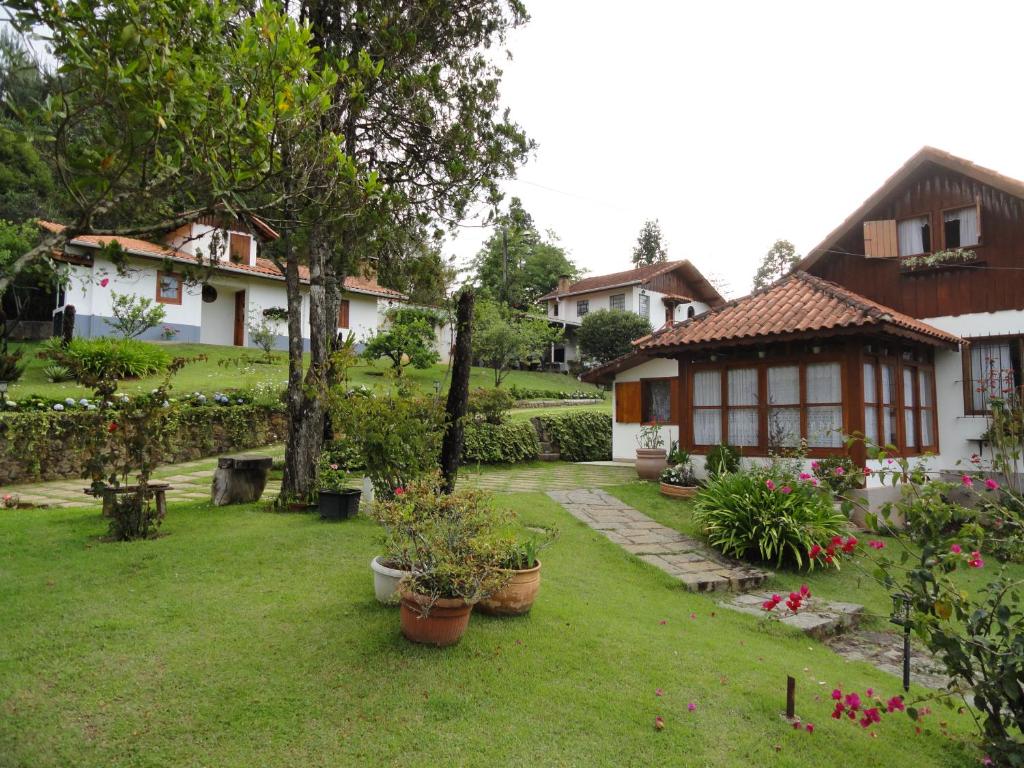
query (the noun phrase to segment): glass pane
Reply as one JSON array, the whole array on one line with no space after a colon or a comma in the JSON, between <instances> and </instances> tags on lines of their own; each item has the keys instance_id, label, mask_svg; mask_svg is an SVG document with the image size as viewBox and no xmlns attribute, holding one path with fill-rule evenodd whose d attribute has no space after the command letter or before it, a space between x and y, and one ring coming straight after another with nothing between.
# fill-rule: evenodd
<instances>
[{"instance_id":1,"label":"glass pane","mask_svg":"<svg viewBox=\"0 0 1024 768\"><path fill-rule=\"evenodd\" d=\"M841 398L840 363L820 363L808 365L806 370L807 382L807 403L841 403Z\"/></svg>"},{"instance_id":2,"label":"glass pane","mask_svg":"<svg viewBox=\"0 0 1024 768\"><path fill-rule=\"evenodd\" d=\"M768 391L769 405L782 405L799 404L799 366L786 366L784 367L772 367L768 369Z\"/></svg>"},{"instance_id":3,"label":"glass pane","mask_svg":"<svg viewBox=\"0 0 1024 768\"><path fill-rule=\"evenodd\" d=\"M721 406L721 372L716 370L700 371L694 373L694 385L693 402L694 406Z\"/></svg>"},{"instance_id":4,"label":"glass pane","mask_svg":"<svg viewBox=\"0 0 1024 768\"><path fill-rule=\"evenodd\" d=\"M905 447L914 448L918 446L916 426L915 422L913 409L908 408L904 409Z\"/></svg>"},{"instance_id":5,"label":"glass pane","mask_svg":"<svg viewBox=\"0 0 1024 768\"><path fill-rule=\"evenodd\" d=\"M779 446L791 447L799 444L800 434L800 408L773 408L769 410L768 441L770 447Z\"/></svg>"},{"instance_id":6,"label":"glass pane","mask_svg":"<svg viewBox=\"0 0 1024 768\"><path fill-rule=\"evenodd\" d=\"M946 248L958 247L968 247L978 244L978 223L977 210L976 206L972 206L953 211L944 212L944 223L957 222L958 242L954 244L949 241L947 236ZM945 230L949 231L948 224Z\"/></svg>"},{"instance_id":7,"label":"glass pane","mask_svg":"<svg viewBox=\"0 0 1024 768\"><path fill-rule=\"evenodd\" d=\"M918 373L919 389L919 405L924 408L929 408L933 406L933 376L931 370L919 369Z\"/></svg>"},{"instance_id":8,"label":"glass pane","mask_svg":"<svg viewBox=\"0 0 1024 768\"><path fill-rule=\"evenodd\" d=\"M878 410L876 406L865 406L865 436L870 442L878 444Z\"/></svg>"},{"instance_id":9,"label":"glass pane","mask_svg":"<svg viewBox=\"0 0 1024 768\"><path fill-rule=\"evenodd\" d=\"M625 306L625 294L618 294L610 296L610 308L614 310L624 310Z\"/></svg>"},{"instance_id":10,"label":"glass pane","mask_svg":"<svg viewBox=\"0 0 1024 768\"><path fill-rule=\"evenodd\" d=\"M920 413L921 425L921 443L922 447L932 447L935 445L933 425L933 419L934 411L930 409L921 409Z\"/></svg>"},{"instance_id":11,"label":"glass pane","mask_svg":"<svg viewBox=\"0 0 1024 768\"><path fill-rule=\"evenodd\" d=\"M898 251L900 256L910 256L930 252L930 229L928 216L898 221Z\"/></svg>"},{"instance_id":12,"label":"glass pane","mask_svg":"<svg viewBox=\"0 0 1024 768\"><path fill-rule=\"evenodd\" d=\"M715 445L721 443L721 409L694 409L694 442L698 445Z\"/></svg>"},{"instance_id":13,"label":"glass pane","mask_svg":"<svg viewBox=\"0 0 1024 768\"><path fill-rule=\"evenodd\" d=\"M731 408L728 415L728 443L737 446L756 446L758 442L758 413L756 408Z\"/></svg>"},{"instance_id":14,"label":"glass pane","mask_svg":"<svg viewBox=\"0 0 1024 768\"><path fill-rule=\"evenodd\" d=\"M906 407L912 407L914 403L914 369L904 368L903 373L903 405Z\"/></svg>"},{"instance_id":15,"label":"glass pane","mask_svg":"<svg viewBox=\"0 0 1024 768\"><path fill-rule=\"evenodd\" d=\"M808 424L808 446L813 447L839 447L843 446L842 429L842 406L819 406L807 408Z\"/></svg>"},{"instance_id":16,"label":"glass pane","mask_svg":"<svg viewBox=\"0 0 1024 768\"><path fill-rule=\"evenodd\" d=\"M170 299L176 299L178 296L179 281L174 277L162 276L160 280L160 294L161 298Z\"/></svg>"},{"instance_id":17,"label":"glass pane","mask_svg":"<svg viewBox=\"0 0 1024 768\"><path fill-rule=\"evenodd\" d=\"M884 443L887 445L896 445L897 441L897 412L895 408L886 408L884 412Z\"/></svg>"},{"instance_id":18,"label":"glass pane","mask_svg":"<svg viewBox=\"0 0 1024 768\"><path fill-rule=\"evenodd\" d=\"M877 398L876 385L875 367L874 363L867 362L863 364L863 375L864 401L867 403L875 403Z\"/></svg>"},{"instance_id":19,"label":"glass pane","mask_svg":"<svg viewBox=\"0 0 1024 768\"><path fill-rule=\"evenodd\" d=\"M1016 384L1014 375L1010 344L1006 343L985 344L971 343L971 353L973 388L973 406L976 411L987 410L991 397L1000 397L1005 390L1012 389Z\"/></svg>"},{"instance_id":20,"label":"glass pane","mask_svg":"<svg viewBox=\"0 0 1024 768\"><path fill-rule=\"evenodd\" d=\"M728 401L729 405L750 406L758 405L758 378L756 369L733 369L728 371Z\"/></svg>"},{"instance_id":21,"label":"glass pane","mask_svg":"<svg viewBox=\"0 0 1024 768\"><path fill-rule=\"evenodd\" d=\"M881 365L882 383L882 402L886 405L894 404L896 395L895 376L894 366L890 365Z\"/></svg>"},{"instance_id":22,"label":"glass pane","mask_svg":"<svg viewBox=\"0 0 1024 768\"><path fill-rule=\"evenodd\" d=\"M668 423L671 417L671 393L670 382L666 380L646 380L642 382L643 388L643 411L642 418L645 423Z\"/></svg>"}]
</instances>

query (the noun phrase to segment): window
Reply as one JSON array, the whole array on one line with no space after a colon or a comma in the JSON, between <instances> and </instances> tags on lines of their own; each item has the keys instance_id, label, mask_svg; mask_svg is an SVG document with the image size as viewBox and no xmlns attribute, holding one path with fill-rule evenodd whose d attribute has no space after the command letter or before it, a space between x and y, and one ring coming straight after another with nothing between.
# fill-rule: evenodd
<instances>
[{"instance_id":1,"label":"window","mask_svg":"<svg viewBox=\"0 0 1024 768\"><path fill-rule=\"evenodd\" d=\"M923 254L931 252L930 216L922 216L899 221L897 227L899 256L910 256Z\"/></svg>"},{"instance_id":2,"label":"window","mask_svg":"<svg viewBox=\"0 0 1024 768\"><path fill-rule=\"evenodd\" d=\"M949 249L979 245L980 239L978 205L943 212L943 225L944 247Z\"/></svg>"},{"instance_id":3,"label":"window","mask_svg":"<svg viewBox=\"0 0 1024 768\"><path fill-rule=\"evenodd\" d=\"M917 453L937 450L935 391L934 373L931 365L922 362L920 357L906 355L898 361L890 357L870 357L863 365L865 436L873 443L893 446L906 453Z\"/></svg>"},{"instance_id":4,"label":"window","mask_svg":"<svg viewBox=\"0 0 1024 768\"><path fill-rule=\"evenodd\" d=\"M641 381L642 393L642 422L650 424L666 424L672 422L671 393L671 379L649 379Z\"/></svg>"},{"instance_id":5,"label":"window","mask_svg":"<svg viewBox=\"0 0 1024 768\"><path fill-rule=\"evenodd\" d=\"M690 305L687 309L687 318L690 319L694 318L696 313L694 305Z\"/></svg>"},{"instance_id":6,"label":"window","mask_svg":"<svg viewBox=\"0 0 1024 768\"><path fill-rule=\"evenodd\" d=\"M248 264L250 256L251 240L249 235L231 232L229 240L229 246L230 260L235 263L244 263Z\"/></svg>"},{"instance_id":7,"label":"window","mask_svg":"<svg viewBox=\"0 0 1024 768\"><path fill-rule=\"evenodd\" d=\"M638 313L641 317L650 318L650 296L642 292L639 296L639 306Z\"/></svg>"},{"instance_id":8,"label":"window","mask_svg":"<svg viewBox=\"0 0 1024 768\"><path fill-rule=\"evenodd\" d=\"M743 368L741 369L730 369L727 376L728 394L727 442L737 446L755 446L759 444L758 415L758 372L756 368Z\"/></svg>"},{"instance_id":9,"label":"window","mask_svg":"<svg viewBox=\"0 0 1024 768\"><path fill-rule=\"evenodd\" d=\"M344 329L350 329L350 301L347 299L341 299L339 306L338 327Z\"/></svg>"},{"instance_id":10,"label":"window","mask_svg":"<svg viewBox=\"0 0 1024 768\"><path fill-rule=\"evenodd\" d=\"M553 362L558 363L565 363L565 350L564 346L559 346L554 348L553 355Z\"/></svg>"},{"instance_id":11,"label":"window","mask_svg":"<svg viewBox=\"0 0 1024 768\"><path fill-rule=\"evenodd\" d=\"M722 425L721 410L721 370L703 370L694 372L693 383L693 400L694 444L705 446L716 445L722 442L721 429Z\"/></svg>"},{"instance_id":12,"label":"window","mask_svg":"<svg viewBox=\"0 0 1024 768\"><path fill-rule=\"evenodd\" d=\"M560 301L556 300L551 302L552 310L552 315L557 318L559 314L559 302Z\"/></svg>"},{"instance_id":13,"label":"window","mask_svg":"<svg viewBox=\"0 0 1024 768\"><path fill-rule=\"evenodd\" d=\"M807 432L808 446L812 448L838 448L843 446L841 367L838 362L808 364L806 368L806 396Z\"/></svg>"},{"instance_id":14,"label":"window","mask_svg":"<svg viewBox=\"0 0 1024 768\"><path fill-rule=\"evenodd\" d=\"M157 284L156 301L159 303L180 305L182 302L182 280L180 276L174 274L157 271Z\"/></svg>"},{"instance_id":15,"label":"window","mask_svg":"<svg viewBox=\"0 0 1024 768\"><path fill-rule=\"evenodd\" d=\"M218 295L217 289L213 286L209 284L203 284L201 291L201 298L204 303L212 303L216 302Z\"/></svg>"},{"instance_id":16,"label":"window","mask_svg":"<svg viewBox=\"0 0 1024 768\"><path fill-rule=\"evenodd\" d=\"M611 310L625 310L625 293L610 296L609 303Z\"/></svg>"},{"instance_id":17,"label":"window","mask_svg":"<svg viewBox=\"0 0 1024 768\"><path fill-rule=\"evenodd\" d=\"M581 301L577 301L577 316L582 317L589 313L589 300L583 300Z\"/></svg>"},{"instance_id":18,"label":"window","mask_svg":"<svg viewBox=\"0 0 1024 768\"><path fill-rule=\"evenodd\" d=\"M1019 388L1024 380L1022 376L1022 346L1024 338L1015 337L995 340L973 341L964 352L964 369L965 415L984 414L989 410L991 398L1003 396Z\"/></svg>"},{"instance_id":19,"label":"window","mask_svg":"<svg viewBox=\"0 0 1024 768\"><path fill-rule=\"evenodd\" d=\"M790 447L798 445L801 437L800 374L799 365L769 367L768 372L768 400L769 412L768 427L769 431L768 440L770 446Z\"/></svg>"}]
</instances>

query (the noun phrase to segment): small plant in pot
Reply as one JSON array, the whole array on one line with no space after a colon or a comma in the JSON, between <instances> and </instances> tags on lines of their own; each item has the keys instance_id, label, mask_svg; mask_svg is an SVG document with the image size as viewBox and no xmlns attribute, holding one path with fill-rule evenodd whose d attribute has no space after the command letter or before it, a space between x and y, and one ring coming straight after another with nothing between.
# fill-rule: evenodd
<instances>
[{"instance_id":1,"label":"small plant in pot","mask_svg":"<svg viewBox=\"0 0 1024 768\"><path fill-rule=\"evenodd\" d=\"M523 615L529 612L533 605L539 592L541 577L541 562L538 556L541 551L553 542L557 534L553 528L540 535L534 535L524 541L509 540L499 547L498 564L501 569L510 573L512 577L503 588L477 603L477 610L488 615L501 616L510 616Z\"/></svg>"},{"instance_id":2,"label":"small plant in pot","mask_svg":"<svg viewBox=\"0 0 1024 768\"><path fill-rule=\"evenodd\" d=\"M636 465L637 474L641 479L650 480L656 480L667 465L667 453L665 449L665 443L659 424L644 425L637 436Z\"/></svg>"},{"instance_id":3,"label":"small plant in pot","mask_svg":"<svg viewBox=\"0 0 1024 768\"><path fill-rule=\"evenodd\" d=\"M394 489L391 498L387 500L378 500L373 507L373 517L384 528L383 554L374 558L370 564L374 579L375 597L379 602L390 605L395 605L399 602L402 582L411 575L414 547L411 532L414 528L414 508L404 502L405 488L399 487Z\"/></svg>"},{"instance_id":4,"label":"small plant in pot","mask_svg":"<svg viewBox=\"0 0 1024 768\"><path fill-rule=\"evenodd\" d=\"M663 470L660 476L660 492L665 496L677 498L692 498L698 490L698 484L692 468L692 463L689 455L683 451L675 451L673 456L675 463Z\"/></svg>"},{"instance_id":5,"label":"small plant in pot","mask_svg":"<svg viewBox=\"0 0 1024 768\"><path fill-rule=\"evenodd\" d=\"M347 474L342 466L331 461L330 457L324 456L321 460L318 476L318 506L321 518L325 520L337 521L352 518L358 513L361 491L356 489L345 488Z\"/></svg>"}]
</instances>

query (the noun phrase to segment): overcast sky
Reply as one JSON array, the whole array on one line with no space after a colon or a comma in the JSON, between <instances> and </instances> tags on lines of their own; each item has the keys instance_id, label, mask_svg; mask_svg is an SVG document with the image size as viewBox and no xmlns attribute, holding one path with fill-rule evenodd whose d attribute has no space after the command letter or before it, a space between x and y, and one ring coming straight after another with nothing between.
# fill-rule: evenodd
<instances>
[{"instance_id":1,"label":"overcast sky","mask_svg":"<svg viewBox=\"0 0 1024 768\"><path fill-rule=\"evenodd\" d=\"M688 258L706 274L724 276L736 296L747 292L760 258L777 238L790 239L804 255L923 145L932 145L1017 178L1024 178L1024 107L1020 37L1024 27L1024 2L968 2L704 2L572 0L526 0L533 20L509 40L514 59L505 64L504 97L514 116L540 145L535 156L505 188L508 196L519 196L542 229L554 229L576 263L596 274L628 269L633 245L645 218L660 219L671 259ZM475 253L488 231L468 227L445 249L461 262Z\"/></svg>"}]
</instances>

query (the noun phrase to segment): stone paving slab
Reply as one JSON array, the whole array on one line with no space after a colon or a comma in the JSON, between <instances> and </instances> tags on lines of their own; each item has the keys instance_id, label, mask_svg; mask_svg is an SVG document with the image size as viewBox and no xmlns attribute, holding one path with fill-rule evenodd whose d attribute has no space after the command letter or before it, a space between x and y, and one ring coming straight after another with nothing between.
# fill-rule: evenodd
<instances>
[{"instance_id":1,"label":"stone paving slab","mask_svg":"<svg viewBox=\"0 0 1024 768\"><path fill-rule=\"evenodd\" d=\"M856 631L829 638L826 642L833 651L847 660L865 662L902 679L903 637L899 634L891 632L867 631ZM912 682L937 690L947 688L951 680L945 673L943 665L922 648L916 637L912 639L911 654L911 678Z\"/></svg>"},{"instance_id":2,"label":"stone paving slab","mask_svg":"<svg viewBox=\"0 0 1024 768\"><path fill-rule=\"evenodd\" d=\"M782 603L776 608L778 619L782 624L797 629L814 638L820 640L855 627L863 613L863 606L841 602L828 602L812 596L804 601L803 606L796 614L789 612ZM766 615L761 605L771 597L769 592L760 593L752 592L735 596L719 603L723 608L761 617Z\"/></svg>"},{"instance_id":3,"label":"stone paving slab","mask_svg":"<svg viewBox=\"0 0 1024 768\"><path fill-rule=\"evenodd\" d=\"M548 496L558 503L574 517L621 546L627 551L678 579L688 590L696 592L743 589L758 586L772 574L725 558L710 550L704 543L686 536L661 524L598 488L584 489L548 490Z\"/></svg>"}]
</instances>

